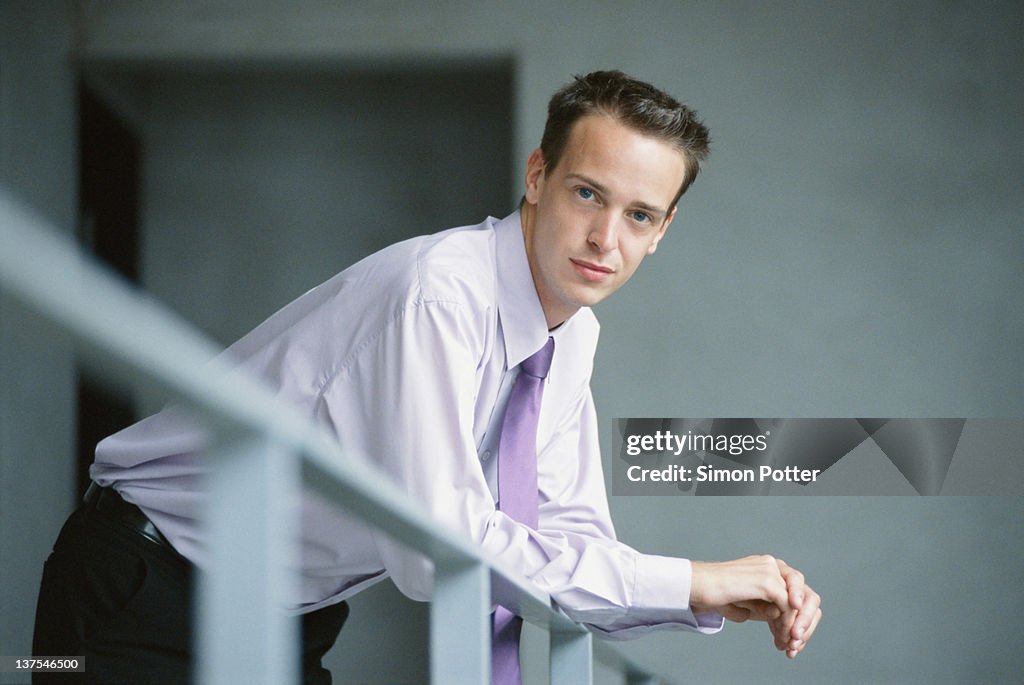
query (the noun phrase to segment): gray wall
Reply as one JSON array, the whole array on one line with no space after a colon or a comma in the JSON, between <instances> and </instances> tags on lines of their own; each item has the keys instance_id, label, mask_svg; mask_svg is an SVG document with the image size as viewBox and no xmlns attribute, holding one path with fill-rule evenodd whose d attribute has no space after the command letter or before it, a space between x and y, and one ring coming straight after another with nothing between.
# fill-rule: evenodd
<instances>
[{"instance_id":1,"label":"gray wall","mask_svg":"<svg viewBox=\"0 0 1024 685\"><path fill-rule=\"evenodd\" d=\"M1019 180L1024 170L1021 10L1015 3L936 3L865 4L640 2L611 8L584 2L428 3L355 4L225 3L80 3L82 54L108 71L194 60L332 65L511 58L515 61L513 183L541 132L545 99L570 73L615 66L651 80L696 106L713 130L714 151L705 173L684 201L670 235L627 288L598 309L603 329L594 388L604 426L617 416L1023 416L1024 246ZM625 646L670 673L704 682L1016 682L1024 670L1016 624L1024 597L1014 579L1024 560L1021 498L620 498L611 501L621 537L647 551L711 559L767 551L798 565L824 596L826 620L810 649L793 664L773 652L764 626L732 626L714 638L663 633ZM325 255L314 248L270 288L218 294L207 314L185 279L161 293L217 337L226 338L320 278ZM257 247L244 243L248 228L216 236L225 251L208 262L228 275L264 281L258 269L275 264L266 245L283 246L301 229L280 216L265 226ZM20 572L12 587L29 595L36 579ZM171 273L176 262L145 265L148 273ZM338 229L364 235L336 209ZM519 194L513 186L503 203L486 211L502 213ZM4 498L12 456L3 442ZM306 167L299 158L290 169L300 178ZM200 109L215 118L220 110L209 103ZM478 219L452 215L445 224ZM12 395L4 387L5 417Z\"/></svg>"},{"instance_id":2,"label":"gray wall","mask_svg":"<svg viewBox=\"0 0 1024 685\"><path fill-rule=\"evenodd\" d=\"M53 329L17 304L0 289L0 655L29 655L36 594L42 565L61 523L71 509L74 489L74 419L75 365L70 345ZM73 73L67 58L72 39L70 3L49 1L36 3L0 3L0 184L70 235L74 231L76 175L75 177ZM14 674L0 673L0 683L25 682Z\"/></svg>"},{"instance_id":3,"label":"gray wall","mask_svg":"<svg viewBox=\"0 0 1024 685\"><path fill-rule=\"evenodd\" d=\"M118 92L137 105L144 148L142 278L148 288L224 344L232 342L284 304L359 259L394 242L455 223L476 223L488 212L508 212L511 177L511 131L507 111L512 99L510 64L424 66L412 64L372 67L355 65L281 70L184 68L129 71Z\"/></svg>"}]
</instances>

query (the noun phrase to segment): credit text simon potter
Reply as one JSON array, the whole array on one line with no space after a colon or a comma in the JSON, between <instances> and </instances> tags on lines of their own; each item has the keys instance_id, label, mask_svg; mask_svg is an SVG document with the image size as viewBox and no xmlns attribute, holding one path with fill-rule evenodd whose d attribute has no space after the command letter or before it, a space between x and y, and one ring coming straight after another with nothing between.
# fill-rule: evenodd
<instances>
[{"instance_id":1,"label":"credit text simon potter","mask_svg":"<svg viewBox=\"0 0 1024 685\"><path fill-rule=\"evenodd\" d=\"M650 468L634 464L627 469L627 478L633 482L790 482L801 483L814 482L821 471L817 469L804 469L794 466L778 468L768 465L734 468L716 468L708 463L692 468L676 464ZM688 433L678 434L663 430L650 434L634 434L626 436L626 453L630 456L638 456L645 453L663 454L668 453L678 456L684 453L706 452L714 454L738 456L752 450L763 451L767 449L770 431L756 435L713 435Z\"/></svg>"}]
</instances>

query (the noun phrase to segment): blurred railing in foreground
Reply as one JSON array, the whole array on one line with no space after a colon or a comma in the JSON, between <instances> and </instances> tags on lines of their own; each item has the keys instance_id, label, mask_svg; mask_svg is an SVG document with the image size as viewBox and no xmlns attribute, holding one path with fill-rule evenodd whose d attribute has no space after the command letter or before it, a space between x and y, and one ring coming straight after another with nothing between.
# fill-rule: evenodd
<instances>
[{"instance_id":1,"label":"blurred railing in foreground","mask_svg":"<svg viewBox=\"0 0 1024 685\"><path fill-rule=\"evenodd\" d=\"M299 672L297 621L280 610L296 580L280 561L295 554L297 521L285 503L303 485L434 561L435 587L430 613L430 659L431 683L479 685L490 681L490 609L494 591L503 603L550 633L550 668L552 684L592 683L594 654L591 633L556 609L549 598L515 571L505 568L460 537L436 524L374 472L370 464L346 452L325 432L252 379L216 359L219 348L148 295L125 284L0 189L0 294L21 301L68 334L84 358L116 383L133 387L148 383L163 388L200 417L212 437L208 486L212 505L203 515L209 530L210 565L200 581L197 635L198 680L203 683L247 682L274 685L296 681ZM599 642L597 658L633 684L658 682L656 678L612 648Z\"/></svg>"}]
</instances>

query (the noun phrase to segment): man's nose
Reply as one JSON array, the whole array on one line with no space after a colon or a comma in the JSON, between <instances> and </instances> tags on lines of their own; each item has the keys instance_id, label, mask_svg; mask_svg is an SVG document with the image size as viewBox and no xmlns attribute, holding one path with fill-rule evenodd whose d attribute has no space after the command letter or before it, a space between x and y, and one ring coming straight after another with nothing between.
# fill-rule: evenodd
<instances>
[{"instance_id":1,"label":"man's nose","mask_svg":"<svg viewBox=\"0 0 1024 685\"><path fill-rule=\"evenodd\" d=\"M609 212L602 212L595 219L588 236L588 242L597 250L601 252L606 252L614 249L617 243L617 219Z\"/></svg>"}]
</instances>

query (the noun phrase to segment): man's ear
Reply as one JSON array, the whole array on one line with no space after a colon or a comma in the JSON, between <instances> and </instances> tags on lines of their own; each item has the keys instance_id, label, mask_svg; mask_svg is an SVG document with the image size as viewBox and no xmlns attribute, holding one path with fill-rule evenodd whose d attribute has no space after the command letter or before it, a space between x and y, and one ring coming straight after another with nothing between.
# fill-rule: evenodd
<instances>
[{"instance_id":1,"label":"man's ear","mask_svg":"<svg viewBox=\"0 0 1024 685\"><path fill-rule=\"evenodd\" d=\"M658 244L665 234L669 225L671 224L676 214L677 207L673 207L671 211L663 223L647 250L648 255L652 254L656 251Z\"/></svg>"},{"instance_id":2,"label":"man's ear","mask_svg":"<svg viewBox=\"0 0 1024 685\"><path fill-rule=\"evenodd\" d=\"M525 181L525 198L528 203L533 204L537 204L543 184L545 170L546 166L542 150L538 147L530 155L527 161Z\"/></svg>"}]
</instances>

